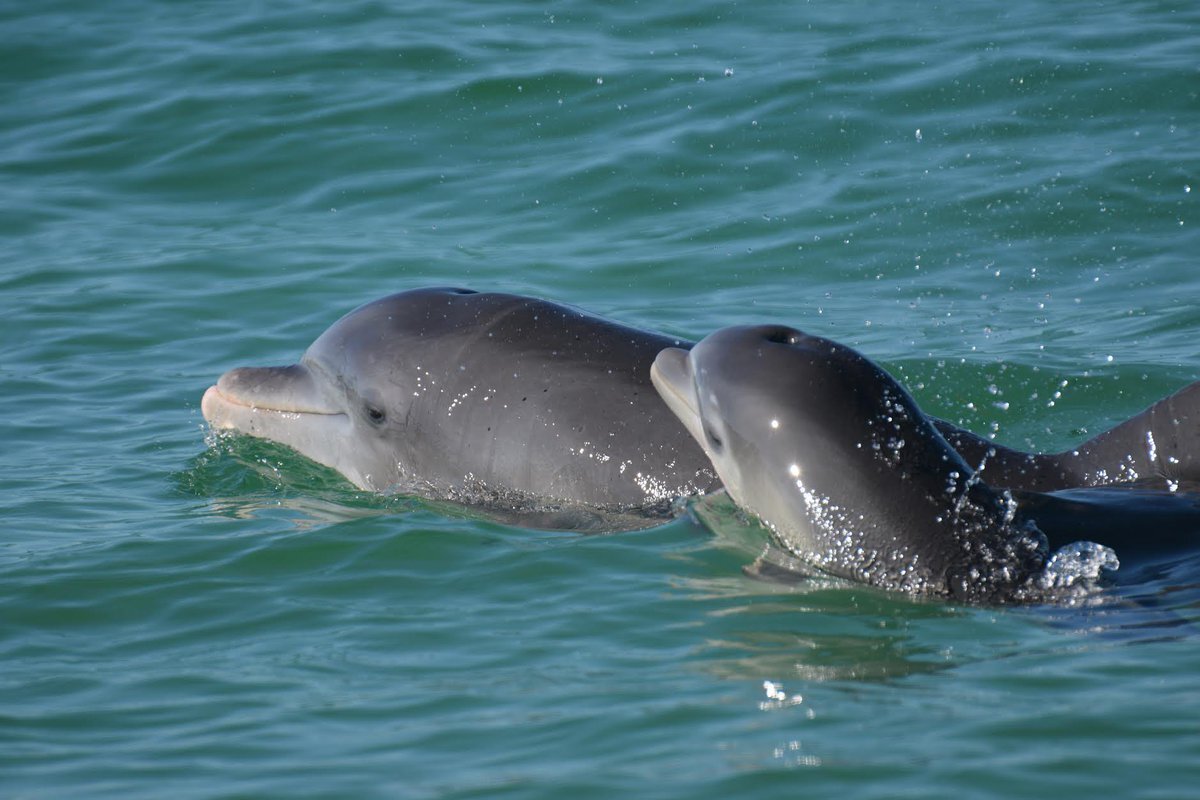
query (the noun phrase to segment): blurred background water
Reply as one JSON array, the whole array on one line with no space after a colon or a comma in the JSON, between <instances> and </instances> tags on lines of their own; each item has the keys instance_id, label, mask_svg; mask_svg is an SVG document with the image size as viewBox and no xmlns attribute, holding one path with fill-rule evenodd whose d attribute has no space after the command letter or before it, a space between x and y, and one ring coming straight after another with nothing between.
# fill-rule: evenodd
<instances>
[{"instance_id":1,"label":"blurred background water","mask_svg":"<svg viewBox=\"0 0 1200 800\"><path fill-rule=\"evenodd\" d=\"M778 320L851 343L891 368L928 410L1020 447L1065 448L1200 376L1197 199L1200 192L1200 7L1186 2L777 3L355 3L51 1L0 7L0 432L0 794L9 797L780 797L1189 796L1200 778L1199 560L1168 563L1098 609L991 610L920 603L838 583L773 584L743 575L767 539L749 524L711 531L686 517L651 530L600 537L518 530L410 499L367 496L282 447L205 439L200 393L229 366L291 362L330 323L362 301L431 283L532 293L652 329L695 338L725 324Z\"/></svg>"}]
</instances>

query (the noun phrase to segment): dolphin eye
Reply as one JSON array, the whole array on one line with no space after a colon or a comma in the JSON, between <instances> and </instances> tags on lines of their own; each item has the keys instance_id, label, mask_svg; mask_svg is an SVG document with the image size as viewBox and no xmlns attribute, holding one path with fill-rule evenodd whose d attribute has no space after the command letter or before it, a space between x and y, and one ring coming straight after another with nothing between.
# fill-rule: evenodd
<instances>
[{"instance_id":1,"label":"dolphin eye","mask_svg":"<svg viewBox=\"0 0 1200 800\"><path fill-rule=\"evenodd\" d=\"M381 409L372 405L367 405L365 408L367 417L370 422L377 425L383 423L386 418L385 412Z\"/></svg>"}]
</instances>

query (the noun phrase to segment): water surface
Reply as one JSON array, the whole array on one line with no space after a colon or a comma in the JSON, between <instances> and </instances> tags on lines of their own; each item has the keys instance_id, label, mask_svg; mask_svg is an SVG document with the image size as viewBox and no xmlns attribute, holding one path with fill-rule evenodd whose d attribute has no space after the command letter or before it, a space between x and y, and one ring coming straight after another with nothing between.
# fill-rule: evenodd
<instances>
[{"instance_id":1,"label":"water surface","mask_svg":"<svg viewBox=\"0 0 1200 800\"><path fill-rule=\"evenodd\" d=\"M202 390L229 366L291 362L332 320L382 294L435 283L532 293L655 330L696 338L721 325L778 320L855 345L900 376L927 410L1017 446L1066 448L1200 376L1197 199L1200 194L1200 12L1190 3L726 3L344 3L323 8L287 3L62 1L0 10L0 265L0 520L0 783L11 797L838 797L1186 797L1200 780L1198 559L1170 561L1098 608L1003 610L921 603L835 582L771 583L744 575L768 540L749 524L713 533L687 516L651 530L597 537L510 528L410 498L369 497L282 447L207 440L198 408Z\"/></svg>"}]
</instances>

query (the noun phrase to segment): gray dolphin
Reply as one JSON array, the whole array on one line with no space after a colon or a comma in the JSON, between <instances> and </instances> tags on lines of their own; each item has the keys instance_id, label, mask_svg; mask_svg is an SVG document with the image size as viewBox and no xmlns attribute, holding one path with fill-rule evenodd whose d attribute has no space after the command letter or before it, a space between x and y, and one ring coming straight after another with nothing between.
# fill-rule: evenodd
<instances>
[{"instance_id":1,"label":"gray dolphin","mask_svg":"<svg viewBox=\"0 0 1200 800\"><path fill-rule=\"evenodd\" d=\"M1036 522L1043 517L1070 535L1090 528L1078 521L1079 508L1104 508L1104 498L1064 497L1025 490L1024 486L1066 488L1113 483L1116 476L1160 474L1164 489L1196 477L1197 431L1200 427L1200 384L1195 384L1068 454L1036 455L1014 451L994 452L992 444L925 416L910 395L880 367L849 347L783 326L732 327L715 332L690 349L667 348L653 362L652 381L664 399L708 454L733 501L760 517L793 553L829 573L890 589L977 602L1040 599L1057 578L1048 572L1052 546ZM1094 556L1096 570L1117 565L1111 554L1082 545L1071 552L1076 558ZM1174 505L1169 512L1181 512L1193 535L1200 534L1200 508ZM982 449L993 460L980 473L962 454ZM966 442L953 447L938 427ZM1000 481L987 484L994 467Z\"/></svg>"},{"instance_id":2,"label":"gray dolphin","mask_svg":"<svg viewBox=\"0 0 1200 800\"><path fill-rule=\"evenodd\" d=\"M204 394L201 411L212 427L278 441L341 473L359 488L383 492L409 492L481 505L552 501L655 514L666 513L673 499L720 488L706 456L682 429L649 383L649 368L658 351L687 342L630 328L560 305L533 298L450 288L428 288L391 295L349 312L312 343L298 363L289 366L238 368L227 372Z\"/></svg>"}]
</instances>

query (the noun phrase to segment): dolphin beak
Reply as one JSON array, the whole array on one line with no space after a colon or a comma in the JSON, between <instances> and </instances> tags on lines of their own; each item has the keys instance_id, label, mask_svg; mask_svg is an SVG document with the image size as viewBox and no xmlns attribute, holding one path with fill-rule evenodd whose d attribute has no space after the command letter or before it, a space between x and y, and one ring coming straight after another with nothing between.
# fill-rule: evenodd
<instances>
[{"instance_id":1,"label":"dolphin beak","mask_svg":"<svg viewBox=\"0 0 1200 800\"><path fill-rule=\"evenodd\" d=\"M688 351L678 348L666 348L659 353L652 365L650 373L652 383L668 407L681 421L692 436L704 448L705 440L696 393L695 384Z\"/></svg>"},{"instance_id":2,"label":"dolphin beak","mask_svg":"<svg viewBox=\"0 0 1200 800\"><path fill-rule=\"evenodd\" d=\"M309 369L300 363L285 367L244 367L231 370L223 374L216 385L206 390L201 403L202 413L211 426L217 429L234 429L253 434L252 426L242 424L256 415L284 414L303 415L333 415L343 413L325 399Z\"/></svg>"},{"instance_id":3,"label":"dolphin beak","mask_svg":"<svg viewBox=\"0 0 1200 800\"><path fill-rule=\"evenodd\" d=\"M230 430L284 444L315 461L339 471L361 489L375 490L375 481L357 468L352 449L347 443L352 441L352 423L348 413L329 398L324 381L303 363L285 367L242 367L227 372L205 392L201 404L203 416L214 430Z\"/></svg>"}]
</instances>

